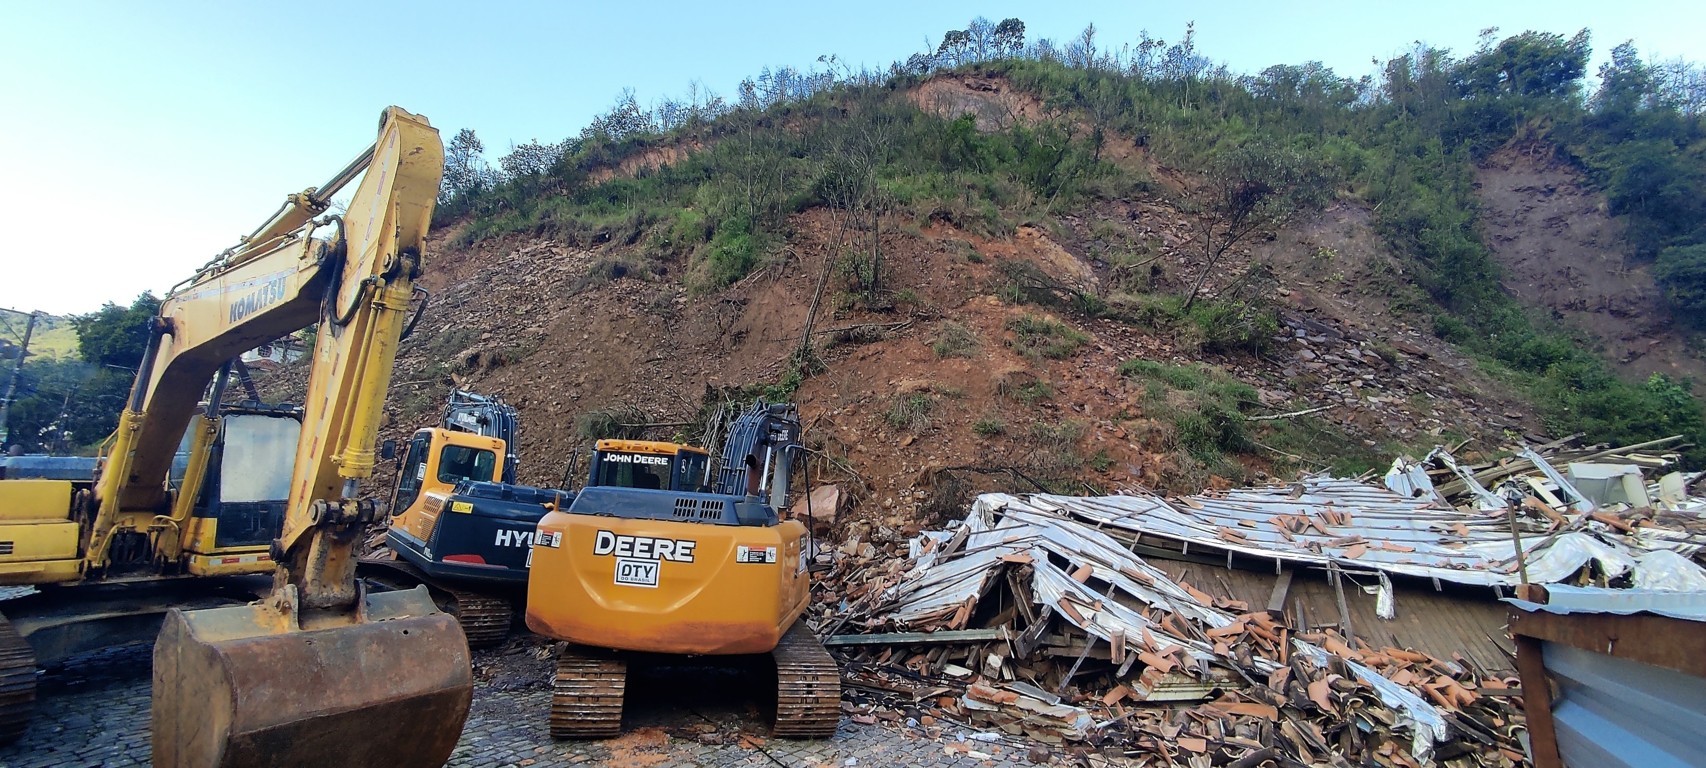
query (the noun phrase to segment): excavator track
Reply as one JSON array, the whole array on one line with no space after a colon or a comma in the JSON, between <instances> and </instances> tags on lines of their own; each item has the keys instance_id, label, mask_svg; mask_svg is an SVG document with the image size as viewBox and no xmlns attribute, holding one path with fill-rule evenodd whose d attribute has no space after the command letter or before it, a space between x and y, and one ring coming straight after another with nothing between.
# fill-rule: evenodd
<instances>
[{"instance_id":1,"label":"excavator track","mask_svg":"<svg viewBox=\"0 0 1706 768\"><path fill-rule=\"evenodd\" d=\"M772 652L777 675L777 697L776 718L772 734L785 738L826 738L834 735L840 719L841 680L836 662L802 620L789 629Z\"/></svg>"},{"instance_id":2,"label":"excavator track","mask_svg":"<svg viewBox=\"0 0 1706 768\"><path fill-rule=\"evenodd\" d=\"M406 576L416 583L427 584L440 599L441 608L456 618L462 628L471 649L489 647L502 642L508 634L513 618L513 609L508 599L447 587L434 581L414 566L401 560L386 560L363 558L360 563L371 568L386 569ZM376 580L393 587L413 586L391 583L382 577Z\"/></svg>"},{"instance_id":3,"label":"excavator track","mask_svg":"<svg viewBox=\"0 0 1706 768\"><path fill-rule=\"evenodd\" d=\"M506 599L459 590L452 590L439 587L453 596L454 604L450 611L460 624L471 648L489 647L502 642L509 633L514 611Z\"/></svg>"},{"instance_id":4,"label":"excavator track","mask_svg":"<svg viewBox=\"0 0 1706 768\"><path fill-rule=\"evenodd\" d=\"M8 743L20 737L27 727L34 710L36 670L34 654L25 640L15 632L4 617L0 615L0 744Z\"/></svg>"},{"instance_id":5,"label":"excavator track","mask_svg":"<svg viewBox=\"0 0 1706 768\"><path fill-rule=\"evenodd\" d=\"M588 739L613 737L619 735L627 673L627 663L618 657L578 646L566 645L559 651L556 674L553 679L549 727L551 737L559 739Z\"/></svg>"}]
</instances>

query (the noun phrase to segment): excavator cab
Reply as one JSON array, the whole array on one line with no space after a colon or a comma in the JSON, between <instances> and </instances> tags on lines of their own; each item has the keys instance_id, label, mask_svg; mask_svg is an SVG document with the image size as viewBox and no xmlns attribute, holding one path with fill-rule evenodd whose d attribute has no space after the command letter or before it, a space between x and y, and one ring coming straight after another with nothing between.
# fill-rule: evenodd
<instances>
[{"instance_id":1,"label":"excavator cab","mask_svg":"<svg viewBox=\"0 0 1706 768\"><path fill-rule=\"evenodd\" d=\"M398 471L398 481L391 503L393 514L406 521L425 507L433 494L447 495L460 481L489 482L493 480L496 469L502 465L506 450L505 441L473 434L435 428L418 430L411 438Z\"/></svg>"},{"instance_id":2,"label":"excavator cab","mask_svg":"<svg viewBox=\"0 0 1706 768\"><path fill-rule=\"evenodd\" d=\"M508 458L507 445L502 439L449 429L435 428L417 430L402 458L392 505L393 517L386 542L401 560L432 579L486 583L518 589L525 583L532 529L545 513L545 505L559 500L558 492L499 482ZM474 636L475 628L464 625L476 646L501 639L509 627L507 608L502 622L494 623L492 637Z\"/></svg>"},{"instance_id":3,"label":"excavator cab","mask_svg":"<svg viewBox=\"0 0 1706 768\"><path fill-rule=\"evenodd\" d=\"M178 493L194 493L194 501L183 533L185 570L199 577L271 571L274 566L268 550L271 542L281 528L289 495L292 462L301 432L301 409L290 407L239 406L222 409L217 434L207 454L206 478L199 489L178 489Z\"/></svg>"},{"instance_id":4,"label":"excavator cab","mask_svg":"<svg viewBox=\"0 0 1706 768\"><path fill-rule=\"evenodd\" d=\"M604 439L595 444L587 487L612 487L678 491L710 492L709 453L704 449L675 443L632 440Z\"/></svg>"}]
</instances>

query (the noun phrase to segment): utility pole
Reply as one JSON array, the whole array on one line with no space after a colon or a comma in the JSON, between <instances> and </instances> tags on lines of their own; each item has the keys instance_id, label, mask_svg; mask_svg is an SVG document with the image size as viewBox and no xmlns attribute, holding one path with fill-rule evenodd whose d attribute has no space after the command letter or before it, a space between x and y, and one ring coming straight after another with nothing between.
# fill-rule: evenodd
<instances>
[{"instance_id":1,"label":"utility pole","mask_svg":"<svg viewBox=\"0 0 1706 768\"><path fill-rule=\"evenodd\" d=\"M39 314L31 311L28 316L28 320L15 366L3 397L0 397L0 446L4 446L9 438L8 420L10 407L13 401L20 381L22 368L25 360L33 331Z\"/></svg>"}]
</instances>

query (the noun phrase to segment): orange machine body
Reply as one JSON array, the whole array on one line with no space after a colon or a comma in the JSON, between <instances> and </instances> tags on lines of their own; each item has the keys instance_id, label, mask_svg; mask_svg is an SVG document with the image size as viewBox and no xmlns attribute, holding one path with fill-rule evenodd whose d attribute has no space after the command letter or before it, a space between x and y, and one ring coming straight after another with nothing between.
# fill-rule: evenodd
<instances>
[{"instance_id":1,"label":"orange machine body","mask_svg":"<svg viewBox=\"0 0 1706 768\"><path fill-rule=\"evenodd\" d=\"M728 525L680 520L638 519L573 511L587 502L600 503L585 490L569 511L550 512L540 521L535 538L526 614L527 627L540 634L588 646L643 652L698 655L769 653L805 610L809 597L809 584L801 549L807 533L804 524L791 520L765 525ZM624 503L668 505L679 511L743 502L741 497L659 490L618 489Z\"/></svg>"}]
</instances>

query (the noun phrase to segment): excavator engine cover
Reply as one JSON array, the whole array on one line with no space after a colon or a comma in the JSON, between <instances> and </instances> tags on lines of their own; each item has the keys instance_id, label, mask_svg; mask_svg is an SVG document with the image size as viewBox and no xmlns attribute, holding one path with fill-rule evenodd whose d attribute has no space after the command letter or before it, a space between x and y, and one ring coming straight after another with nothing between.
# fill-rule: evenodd
<instances>
[{"instance_id":1,"label":"excavator engine cover","mask_svg":"<svg viewBox=\"0 0 1706 768\"><path fill-rule=\"evenodd\" d=\"M156 644L153 662L153 765L162 767L217 766L442 766L452 753L471 704L472 680L467 642L455 618L437 611L425 586L410 590L365 594L358 622L323 628L284 627L278 610L260 605L168 613Z\"/></svg>"}]
</instances>

